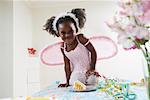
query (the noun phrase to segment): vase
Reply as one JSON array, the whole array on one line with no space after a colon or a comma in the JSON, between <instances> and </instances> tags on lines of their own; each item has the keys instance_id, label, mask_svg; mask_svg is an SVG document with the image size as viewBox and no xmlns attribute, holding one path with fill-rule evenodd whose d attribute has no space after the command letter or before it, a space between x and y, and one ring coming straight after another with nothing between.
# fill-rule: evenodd
<instances>
[{"instance_id":1,"label":"vase","mask_svg":"<svg viewBox=\"0 0 150 100\"><path fill-rule=\"evenodd\" d=\"M146 77L146 85L148 96L149 99L147 100L150 100L150 76L148 77Z\"/></svg>"},{"instance_id":2,"label":"vase","mask_svg":"<svg viewBox=\"0 0 150 100\"><path fill-rule=\"evenodd\" d=\"M143 64L144 70L145 84L147 89L148 99L149 100L150 100L150 66L149 61L150 63L150 57L146 57L145 59L144 57Z\"/></svg>"}]
</instances>

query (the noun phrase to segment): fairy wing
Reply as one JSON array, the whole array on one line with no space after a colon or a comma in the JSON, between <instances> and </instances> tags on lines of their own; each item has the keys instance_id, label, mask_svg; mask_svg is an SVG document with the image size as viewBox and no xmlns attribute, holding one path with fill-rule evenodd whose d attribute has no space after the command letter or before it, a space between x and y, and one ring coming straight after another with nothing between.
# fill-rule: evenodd
<instances>
[{"instance_id":1,"label":"fairy wing","mask_svg":"<svg viewBox=\"0 0 150 100\"><path fill-rule=\"evenodd\" d=\"M91 43L92 43L95 49L96 49L97 55L97 60L107 59L112 57L116 55L117 53L117 47L114 41L108 37L104 36L97 36L89 38ZM49 66L62 65L64 61L63 58L63 56L60 49L60 44L61 46L62 42L60 42L50 45L46 46L41 52L40 55L40 59L42 63Z\"/></svg>"},{"instance_id":2,"label":"fairy wing","mask_svg":"<svg viewBox=\"0 0 150 100\"><path fill-rule=\"evenodd\" d=\"M64 60L63 61L63 56L61 50L60 51L60 47L62 43L63 42L59 42L51 45L46 46L41 52L40 55L40 59L43 64L51 66L56 65L62 65Z\"/></svg>"},{"instance_id":3,"label":"fairy wing","mask_svg":"<svg viewBox=\"0 0 150 100\"><path fill-rule=\"evenodd\" d=\"M112 57L116 55L118 50L117 51L117 46L113 40L108 37L104 36L94 36L96 37L92 37L91 36L90 41L93 45L97 53L97 60L107 59Z\"/></svg>"}]
</instances>

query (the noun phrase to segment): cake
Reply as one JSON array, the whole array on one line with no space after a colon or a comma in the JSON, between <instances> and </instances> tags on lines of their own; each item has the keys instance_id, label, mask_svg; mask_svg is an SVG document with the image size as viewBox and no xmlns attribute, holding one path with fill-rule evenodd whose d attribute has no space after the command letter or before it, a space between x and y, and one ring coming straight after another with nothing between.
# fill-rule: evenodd
<instances>
[{"instance_id":1,"label":"cake","mask_svg":"<svg viewBox=\"0 0 150 100\"><path fill-rule=\"evenodd\" d=\"M73 85L73 89L76 91L82 91L86 90L86 84L85 86L82 82L78 81L75 81Z\"/></svg>"}]
</instances>

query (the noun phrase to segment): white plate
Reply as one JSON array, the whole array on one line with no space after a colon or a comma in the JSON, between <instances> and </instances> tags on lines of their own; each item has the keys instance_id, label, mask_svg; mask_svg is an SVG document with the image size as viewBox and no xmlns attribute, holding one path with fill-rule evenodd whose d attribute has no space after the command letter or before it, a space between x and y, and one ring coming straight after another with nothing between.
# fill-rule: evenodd
<instances>
[{"instance_id":1,"label":"white plate","mask_svg":"<svg viewBox=\"0 0 150 100\"><path fill-rule=\"evenodd\" d=\"M73 86L68 87L70 91L75 92L87 92L94 91L98 89L98 86L96 85L87 85L86 88L86 90L81 90L83 91L79 90L75 90L73 87Z\"/></svg>"}]
</instances>

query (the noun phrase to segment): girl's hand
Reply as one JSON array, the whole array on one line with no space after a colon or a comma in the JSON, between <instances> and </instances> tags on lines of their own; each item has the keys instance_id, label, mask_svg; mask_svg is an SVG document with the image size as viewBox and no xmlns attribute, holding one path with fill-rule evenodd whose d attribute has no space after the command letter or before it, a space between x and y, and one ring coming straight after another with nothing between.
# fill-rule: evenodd
<instances>
[{"instance_id":1,"label":"girl's hand","mask_svg":"<svg viewBox=\"0 0 150 100\"><path fill-rule=\"evenodd\" d=\"M68 87L70 85L67 83L63 84L59 84L58 87Z\"/></svg>"},{"instance_id":2,"label":"girl's hand","mask_svg":"<svg viewBox=\"0 0 150 100\"><path fill-rule=\"evenodd\" d=\"M87 77L93 74L95 70L93 70L89 69L86 73L86 75Z\"/></svg>"},{"instance_id":3,"label":"girl's hand","mask_svg":"<svg viewBox=\"0 0 150 100\"><path fill-rule=\"evenodd\" d=\"M94 70L88 70L86 73L86 75L87 77L91 75L95 75L97 77L101 77L99 73Z\"/></svg>"}]
</instances>

